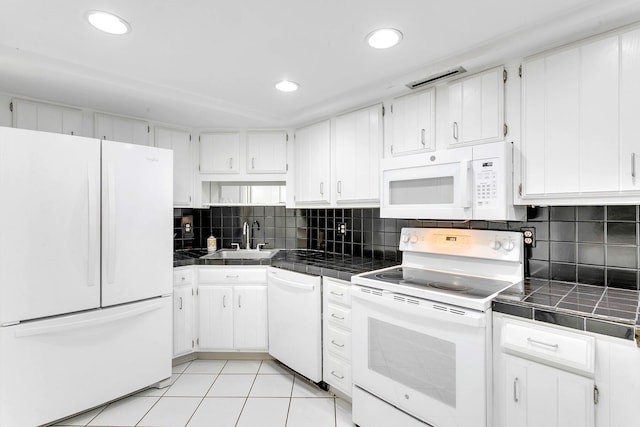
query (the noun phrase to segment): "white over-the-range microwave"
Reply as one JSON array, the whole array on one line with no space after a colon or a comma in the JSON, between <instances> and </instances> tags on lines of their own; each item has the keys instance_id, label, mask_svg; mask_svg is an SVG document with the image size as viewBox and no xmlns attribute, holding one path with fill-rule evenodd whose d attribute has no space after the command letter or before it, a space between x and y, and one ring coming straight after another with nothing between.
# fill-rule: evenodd
<instances>
[{"instance_id":1,"label":"white over-the-range microwave","mask_svg":"<svg viewBox=\"0 0 640 427\"><path fill-rule=\"evenodd\" d=\"M381 202L380 215L384 218L392 218L456 220L520 220L524 218L525 208L513 205L513 145L509 142L497 142L449 149L439 151L388 158L381 160Z\"/></svg>"}]
</instances>

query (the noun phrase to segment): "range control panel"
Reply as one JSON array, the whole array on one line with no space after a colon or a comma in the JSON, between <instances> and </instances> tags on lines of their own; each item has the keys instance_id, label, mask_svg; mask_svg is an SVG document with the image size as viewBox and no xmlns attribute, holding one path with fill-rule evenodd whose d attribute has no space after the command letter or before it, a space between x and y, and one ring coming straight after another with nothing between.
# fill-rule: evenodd
<instances>
[{"instance_id":1,"label":"range control panel","mask_svg":"<svg viewBox=\"0 0 640 427\"><path fill-rule=\"evenodd\" d=\"M403 228L401 234L399 248L402 251L461 256L479 258L517 261L521 259L523 250L523 234L518 232L486 230L425 228Z\"/></svg>"}]
</instances>

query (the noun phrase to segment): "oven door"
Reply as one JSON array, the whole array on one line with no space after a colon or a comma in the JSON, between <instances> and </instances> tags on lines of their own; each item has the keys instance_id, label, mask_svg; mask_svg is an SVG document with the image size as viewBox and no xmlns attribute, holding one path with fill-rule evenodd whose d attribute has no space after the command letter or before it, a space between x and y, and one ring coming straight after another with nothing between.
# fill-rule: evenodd
<instances>
[{"instance_id":1,"label":"oven door","mask_svg":"<svg viewBox=\"0 0 640 427\"><path fill-rule=\"evenodd\" d=\"M466 309L356 285L352 285L353 386L361 388L415 417L435 427L483 427L487 425L487 413L490 382L486 380L490 374L488 336L487 331L491 326L491 314ZM354 399L354 414L359 401Z\"/></svg>"}]
</instances>

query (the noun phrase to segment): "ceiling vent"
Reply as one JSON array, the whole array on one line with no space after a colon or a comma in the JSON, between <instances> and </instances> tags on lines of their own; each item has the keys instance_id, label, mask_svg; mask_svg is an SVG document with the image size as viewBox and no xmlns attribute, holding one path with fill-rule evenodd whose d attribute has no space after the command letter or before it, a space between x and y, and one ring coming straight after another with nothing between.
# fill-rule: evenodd
<instances>
[{"instance_id":1,"label":"ceiling vent","mask_svg":"<svg viewBox=\"0 0 640 427\"><path fill-rule=\"evenodd\" d=\"M466 69L461 66L444 72L431 75L423 79L408 83L406 86L411 89L415 89L438 82L466 72Z\"/></svg>"}]
</instances>

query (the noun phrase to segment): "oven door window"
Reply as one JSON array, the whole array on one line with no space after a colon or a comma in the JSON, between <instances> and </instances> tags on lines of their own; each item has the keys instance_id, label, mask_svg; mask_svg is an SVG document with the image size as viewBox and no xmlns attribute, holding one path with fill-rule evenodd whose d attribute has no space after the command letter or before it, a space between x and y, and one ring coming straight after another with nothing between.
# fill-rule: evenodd
<instances>
[{"instance_id":1,"label":"oven door window","mask_svg":"<svg viewBox=\"0 0 640 427\"><path fill-rule=\"evenodd\" d=\"M456 404L456 347L455 343L420 333L376 319L369 318L368 356L368 369L388 378L395 383L401 384L454 408Z\"/></svg>"}]
</instances>

